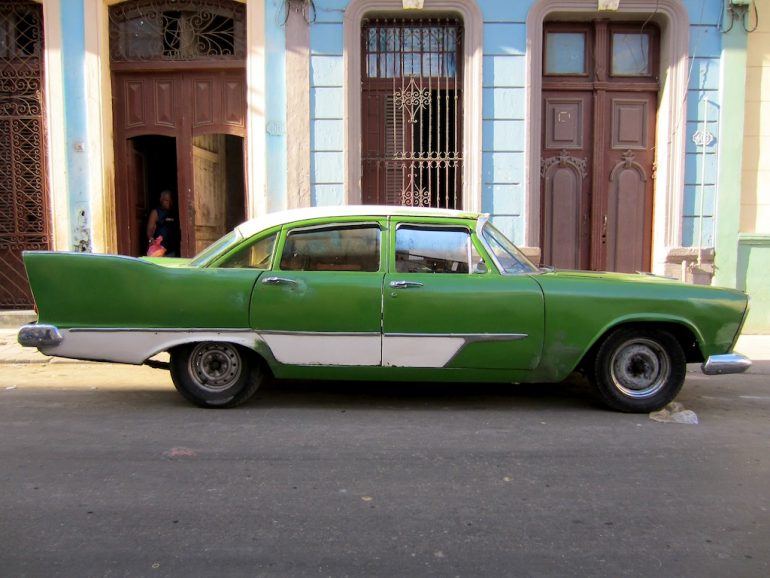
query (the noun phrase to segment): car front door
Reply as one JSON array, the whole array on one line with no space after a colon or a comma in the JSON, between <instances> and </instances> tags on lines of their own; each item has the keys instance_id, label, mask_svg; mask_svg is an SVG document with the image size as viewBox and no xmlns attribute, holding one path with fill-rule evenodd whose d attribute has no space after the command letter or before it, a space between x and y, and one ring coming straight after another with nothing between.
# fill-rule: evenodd
<instances>
[{"instance_id":1,"label":"car front door","mask_svg":"<svg viewBox=\"0 0 770 578\"><path fill-rule=\"evenodd\" d=\"M250 323L259 333L278 362L291 365L347 366L381 366L381 309L384 268L382 256L382 222L370 221L297 226L283 231L272 270L264 273L257 282L252 297Z\"/></svg>"},{"instance_id":2,"label":"car front door","mask_svg":"<svg viewBox=\"0 0 770 578\"><path fill-rule=\"evenodd\" d=\"M432 225L402 220L391 227L389 265L384 284L383 313L383 365L395 367L474 368L525 370L536 367L540 358L543 340L544 308L541 287L528 275L501 275L491 263L485 263L468 222L459 220L455 225L440 224Z\"/></svg>"}]
</instances>

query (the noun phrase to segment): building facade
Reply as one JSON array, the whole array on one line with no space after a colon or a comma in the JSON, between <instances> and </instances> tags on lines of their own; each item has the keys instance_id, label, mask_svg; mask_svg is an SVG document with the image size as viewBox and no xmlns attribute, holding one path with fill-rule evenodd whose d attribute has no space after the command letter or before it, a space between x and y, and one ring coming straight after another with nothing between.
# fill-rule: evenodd
<instances>
[{"instance_id":1,"label":"building facade","mask_svg":"<svg viewBox=\"0 0 770 578\"><path fill-rule=\"evenodd\" d=\"M770 268L770 25L765 18L755 18L760 14L767 15L770 10L770 3L757 3L758 11L750 19L747 58L746 99L743 148L742 196L738 250L737 286L751 294L752 300L751 311L745 327L745 332L770 333L770 276L766 273Z\"/></svg>"},{"instance_id":2,"label":"building facade","mask_svg":"<svg viewBox=\"0 0 770 578\"><path fill-rule=\"evenodd\" d=\"M1 192L0 260L4 269L0 308L29 307L18 254L25 248L142 254L146 243L145 221L161 190L172 190L182 226L182 254L192 254L236 222L269 211L312 205L375 203L428 205L484 211L536 260L558 267L624 271L647 270L693 282L753 287L759 282L751 264L762 252L761 201L752 205L740 184L752 167L744 163L744 123L747 45L756 15L739 0L268 0L44 0L40 2L11 0L0 7L6 70L17 70L11 94L34 75L39 89L29 89L39 103L36 137L19 146L14 126L29 115L5 95L2 113L13 170ZM765 306L755 297L754 315Z\"/></svg>"}]
</instances>

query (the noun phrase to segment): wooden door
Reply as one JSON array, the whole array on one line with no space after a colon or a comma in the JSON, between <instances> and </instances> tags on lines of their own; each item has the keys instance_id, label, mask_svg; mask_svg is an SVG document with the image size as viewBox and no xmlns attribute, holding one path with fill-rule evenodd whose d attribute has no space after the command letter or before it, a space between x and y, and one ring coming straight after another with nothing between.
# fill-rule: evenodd
<instances>
[{"instance_id":1,"label":"wooden door","mask_svg":"<svg viewBox=\"0 0 770 578\"><path fill-rule=\"evenodd\" d=\"M146 187L146 171L145 154L136 145L135 141L131 139L126 144L127 149L126 154L127 203L130 208L131 216L128 233L131 255L143 255L147 249L146 223L148 212L147 200L148 194Z\"/></svg>"},{"instance_id":2,"label":"wooden door","mask_svg":"<svg viewBox=\"0 0 770 578\"><path fill-rule=\"evenodd\" d=\"M193 138L193 172L195 196L194 205L194 220L196 252L200 251L215 241L226 232L226 193L225 188L226 182L224 168L224 135L208 135Z\"/></svg>"},{"instance_id":3,"label":"wooden door","mask_svg":"<svg viewBox=\"0 0 770 578\"><path fill-rule=\"evenodd\" d=\"M228 188L222 184L224 149L221 144L226 135L245 138L245 70L235 70L157 72L153 71L122 71L113 73L113 92L115 97L116 173L118 248L121 253L135 255L145 236L144 227L136 225L139 199L149 199L147 208L156 203L159 190L145 191L137 175L139 159L134 139L151 135L174 138L176 173L174 183L181 233L181 256L190 256L224 232ZM242 197L234 202L244 205L245 191L241 183ZM233 178L245 181L241 162L241 174ZM210 149L220 143L216 153ZM145 175L151 170L144 168Z\"/></svg>"},{"instance_id":4,"label":"wooden door","mask_svg":"<svg viewBox=\"0 0 770 578\"><path fill-rule=\"evenodd\" d=\"M544 263L561 268L625 271L650 270L651 257L655 122L658 88L657 68L658 30L649 25L597 21L592 23L550 23L545 26L542 106L541 207L541 243Z\"/></svg>"}]
</instances>

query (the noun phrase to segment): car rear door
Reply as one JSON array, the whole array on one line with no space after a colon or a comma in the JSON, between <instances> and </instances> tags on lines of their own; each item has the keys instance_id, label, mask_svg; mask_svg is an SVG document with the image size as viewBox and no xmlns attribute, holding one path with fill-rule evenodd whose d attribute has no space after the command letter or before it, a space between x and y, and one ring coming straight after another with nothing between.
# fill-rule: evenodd
<instances>
[{"instance_id":1,"label":"car rear door","mask_svg":"<svg viewBox=\"0 0 770 578\"><path fill-rule=\"evenodd\" d=\"M306 224L286 229L282 232L272 270L261 275L253 292L249 324L257 330L279 362L292 365L355 366L381 366L381 312L384 259L382 251L384 222L361 219L319 224Z\"/></svg>"},{"instance_id":2,"label":"car rear door","mask_svg":"<svg viewBox=\"0 0 770 578\"><path fill-rule=\"evenodd\" d=\"M384 280L383 315L383 366L509 369L533 369L539 362L543 342L544 308L542 292L538 284L528 275L500 275L491 263L485 263L473 234L470 221L458 220L454 223L425 224L417 220L401 219L391 224L388 272Z\"/></svg>"}]
</instances>

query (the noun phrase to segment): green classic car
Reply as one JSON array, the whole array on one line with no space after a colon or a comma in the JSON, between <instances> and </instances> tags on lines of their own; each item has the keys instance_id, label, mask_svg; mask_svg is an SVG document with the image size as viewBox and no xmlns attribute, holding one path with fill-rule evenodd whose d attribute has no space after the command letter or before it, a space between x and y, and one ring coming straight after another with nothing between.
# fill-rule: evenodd
<instances>
[{"instance_id":1,"label":"green classic car","mask_svg":"<svg viewBox=\"0 0 770 578\"><path fill-rule=\"evenodd\" d=\"M743 372L751 361L732 351L748 309L748 297L741 291L690 285L650 275L547 270L536 267L482 213L369 205L283 211L244 223L192 259L151 258L48 252L26 252L24 258L40 321L20 328L19 343L58 357L169 367L176 388L188 401L203 407L227 408L248 401L266 377L303 379L414 380L478 382L551 382L564 380L573 370L585 371L609 407L626 412L649 412L668 404L678 393L685 379L686 363L702 362L706 374ZM168 364L152 358L165 350L171 355Z\"/></svg>"}]
</instances>

